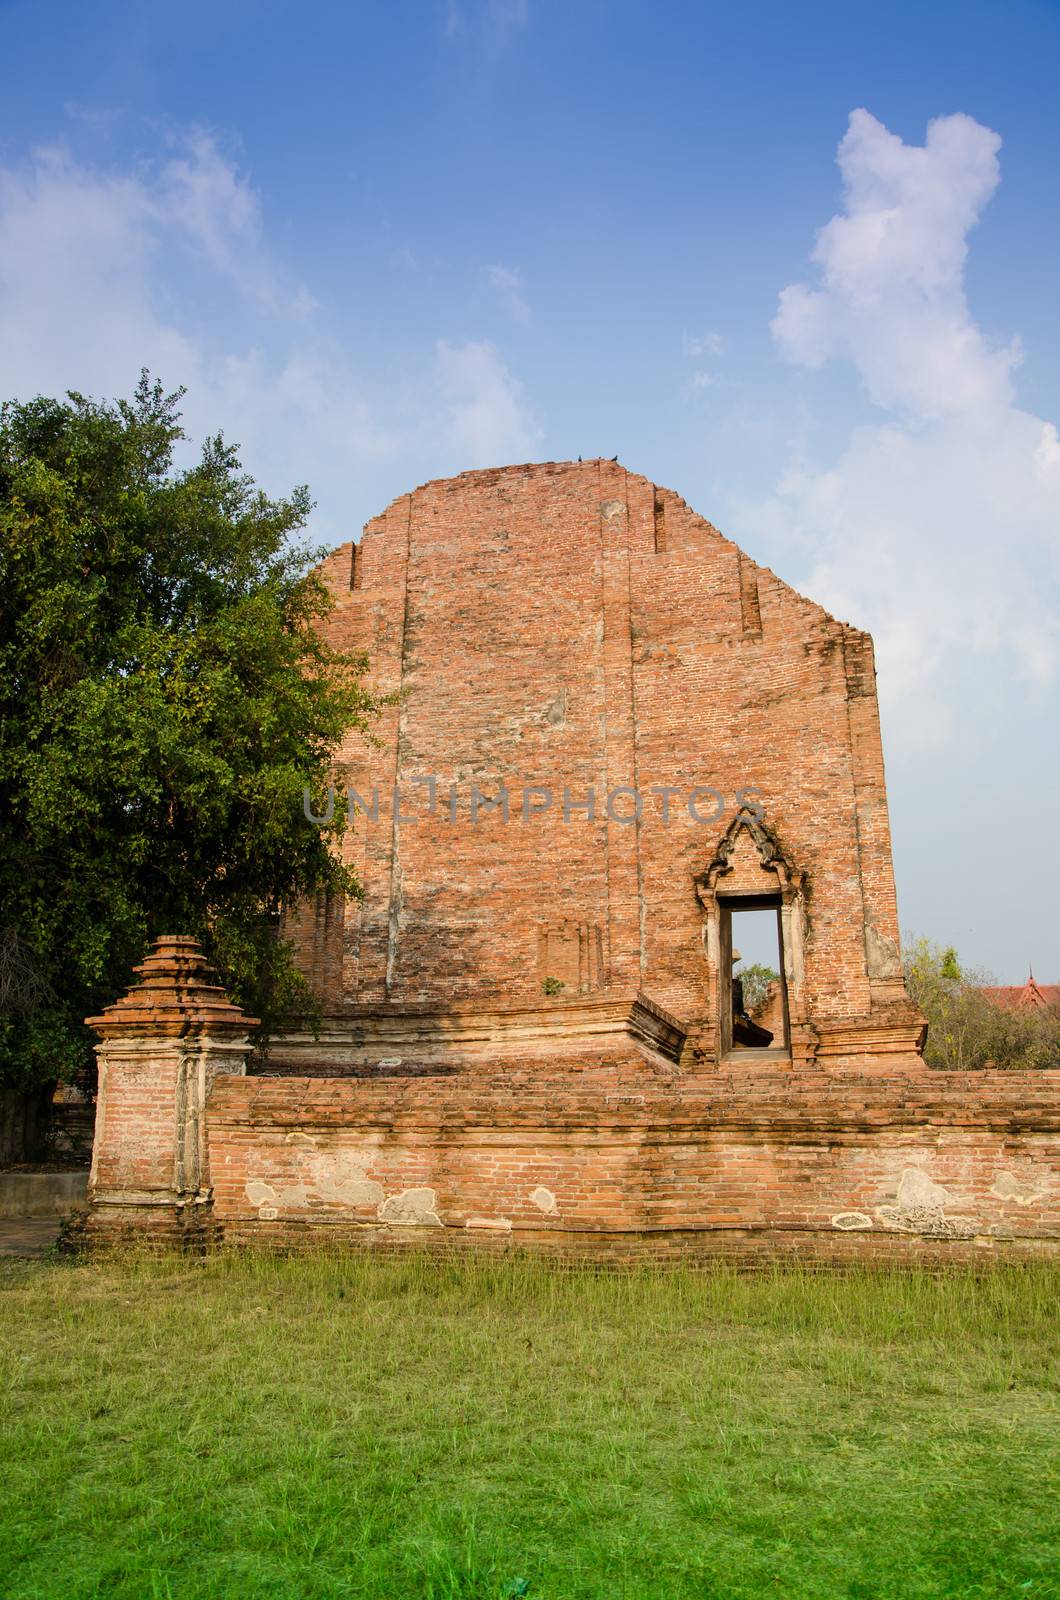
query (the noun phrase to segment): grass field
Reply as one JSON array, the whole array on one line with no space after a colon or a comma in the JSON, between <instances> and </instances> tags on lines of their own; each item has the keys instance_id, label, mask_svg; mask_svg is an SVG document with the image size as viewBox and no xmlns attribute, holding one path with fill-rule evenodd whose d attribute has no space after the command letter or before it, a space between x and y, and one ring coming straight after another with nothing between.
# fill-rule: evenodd
<instances>
[{"instance_id":1,"label":"grass field","mask_svg":"<svg viewBox=\"0 0 1060 1600\"><path fill-rule=\"evenodd\" d=\"M553 1272L541 1264L325 1259L283 1261L222 1257L205 1264L7 1264L0 1275L2 1369L0 1591L5 1600L44 1596L228 1600L527 1596L531 1600L715 1597L1060 1597L1059 1273L1039 1266L986 1273L740 1276L728 1271L604 1276Z\"/></svg>"}]
</instances>

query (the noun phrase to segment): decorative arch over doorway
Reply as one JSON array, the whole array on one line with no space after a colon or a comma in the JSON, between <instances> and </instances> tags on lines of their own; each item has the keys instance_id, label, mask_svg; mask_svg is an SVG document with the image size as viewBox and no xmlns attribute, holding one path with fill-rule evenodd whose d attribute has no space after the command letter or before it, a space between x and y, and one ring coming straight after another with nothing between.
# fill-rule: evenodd
<instances>
[{"instance_id":1,"label":"decorative arch over doorway","mask_svg":"<svg viewBox=\"0 0 1060 1600\"><path fill-rule=\"evenodd\" d=\"M713 1053L719 1062L752 1056L788 1061L806 1055L804 1021L805 874L789 856L759 810L742 806L719 840L705 869L695 877L695 891L705 914L703 935L708 967L708 991ZM754 910L776 911L784 1040L757 1052L734 1047L732 993L732 920L735 913Z\"/></svg>"}]
</instances>

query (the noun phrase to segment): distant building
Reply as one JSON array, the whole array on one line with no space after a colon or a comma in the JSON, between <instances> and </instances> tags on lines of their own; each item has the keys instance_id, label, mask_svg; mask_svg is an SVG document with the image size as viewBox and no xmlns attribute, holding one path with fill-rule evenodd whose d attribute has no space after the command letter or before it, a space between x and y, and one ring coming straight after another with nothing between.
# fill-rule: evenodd
<instances>
[{"instance_id":1,"label":"distant building","mask_svg":"<svg viewBox=\"0 0 1060 1600\"><path fill-rule=\"evenodd\" d=\"M1021 986L984 986L981 992L996 1005L1005 1010L1019 1012L1060 1008L1060 984L1039 984L1030 972L1026 983Z\"/></svg>"}]
</instances>

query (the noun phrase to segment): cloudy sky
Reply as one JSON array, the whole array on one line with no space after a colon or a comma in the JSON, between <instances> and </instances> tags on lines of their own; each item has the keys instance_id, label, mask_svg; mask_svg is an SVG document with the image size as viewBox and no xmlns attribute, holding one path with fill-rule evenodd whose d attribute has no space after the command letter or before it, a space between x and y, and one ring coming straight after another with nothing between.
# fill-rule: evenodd
<instances>
[{"instance_id":1,"label":"cloudy sky","mask_svg":"<svg viewBox=\"0 0 1060 1600\"><path fill-rule=\"evenodd\" d=\"M337 543L409 486L475 465L604 454L671 487L784 578L876 637L902 927L948 943L1004 981L1060 978L1060 323L1057 313L1060 158L1060 7L1044 3L678 3L614 0L186 1L182 4L0 2L0 393L127 393L146 364L169 386L188 385L185 422L195 438L220 425L270 491L308 480L316 497L315 538Z\"/></svg>"}]
</instances>

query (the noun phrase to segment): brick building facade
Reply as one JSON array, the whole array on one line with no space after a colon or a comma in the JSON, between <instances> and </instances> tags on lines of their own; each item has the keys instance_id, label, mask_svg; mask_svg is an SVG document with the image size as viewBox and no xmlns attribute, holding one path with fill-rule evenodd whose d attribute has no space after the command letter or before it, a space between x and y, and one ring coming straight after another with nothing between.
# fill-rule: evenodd
<instances>
[{"instance_id":1,"label":"brick building facade","mask_svg":"<svg viewBox=\"0 0 1060 1600\"><path fill-rule=\"evenodd\" d=\"M404 496L324 566L336 602L328 630L338 644L368 650L376 686L397 696L376 751L355 740L342 752L342 778L365 804L347 846L366 893L351 907L308 907L296 930L305 965L335 1013L473 1004L539 1006L546 979L561 981L557 1007L618 991L641 992L682 1021L698 1058L716 1063L724 1052L725 910L763 899L781 910L791 1045L797 1060L915 1054L918 1029L902 984L872 646L867 635L836 621L753 562L678 498L609 461L472 472Z\"/></svg>"},{"instance_id":2,"label":"brick building facade","mask_svg":"<svg viewBox=\"0 0 1060 1600\"><path fill-rule=\"evenodd\" d=\"M394 697L372 746L355 737L339 755L335 801L354 810L344 847L365 892L348 906L325 898L288 916L287 930L327 1012L322 1036L287 1038L247 1077L225 1070L202 1096L202 1197L227 1237L285 1244L336 1234L358 1244L516 1242L557 1250L626 1256L793 1250L831 1256L1044 1248L1057 1241L1056 1075L932 1075L920 1061L923 1026L903 987L871 639L792 591L671 494L609 460L470 472L405 495L323 565L336 604L325 626L335 643L368 652L374 687ZM766 912L775 931L780 995L769 1045L747 1049L732 1004L733 931L750 912Z\"/></svg>"}]
</instances>

